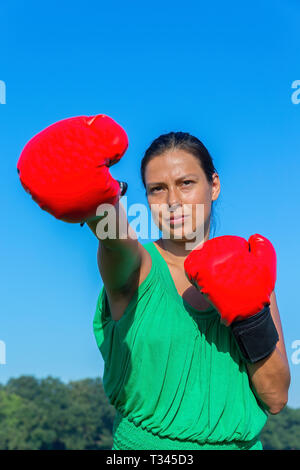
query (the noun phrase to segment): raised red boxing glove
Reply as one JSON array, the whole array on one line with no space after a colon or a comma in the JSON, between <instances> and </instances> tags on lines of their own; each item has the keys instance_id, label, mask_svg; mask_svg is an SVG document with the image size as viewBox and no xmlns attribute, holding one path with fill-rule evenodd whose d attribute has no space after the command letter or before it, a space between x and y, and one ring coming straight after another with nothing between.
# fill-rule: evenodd
<instances>
[{"instance_id":1,"label":"raised red boxing glove","mask_svg":"<svg viewBox=\"0 0 300 470\"><path fill-rule=\"evenodd\" d=\"M109 203L115 205L121 195L125 193L127 187L126 183L119 183L110 175L109 167L119 161L128 148L128 138L123 128L112 119L104 114L93 116L80 116L62 120L48 127L33 137L24 147L17 164L17 168L21 182L26 191L30 193L33 199L42 208L58 219L68 222L76 223L85 221L95 217L97 208L101 203Z\"/></svg>"},{"instance_id":2,"label":"raised red boxing glove","mask_svg":"<svg viewBox=\"0 0 300 470\"><path fill-rule=\"evenodd\" d=\"M270 296L275 287L276 277L276 255L274 247L268 239L258 234L250 236L249 241L237 236L221 236L206 241L192 251L185 260L184 267L187 277L207 298L219 313L226 326L231 326L244 358L250 362L255 362L265 357L274 349L279 338L270 313Z\"/></svg>"}]
</instances>

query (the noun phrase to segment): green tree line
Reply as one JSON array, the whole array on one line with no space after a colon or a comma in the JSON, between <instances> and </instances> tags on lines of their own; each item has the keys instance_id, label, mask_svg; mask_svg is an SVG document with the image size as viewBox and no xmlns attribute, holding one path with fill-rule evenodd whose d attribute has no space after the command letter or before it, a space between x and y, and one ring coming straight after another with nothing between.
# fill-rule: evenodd
<instances>
[{"instance_id":1,"label":"green tree line","mask_svg":"<svg viewBox=\"0 0 300 470\"><path fill-rule=\"evenodd\" d=\"M59 379L51 377L38 379L33 376L21 376L17 378L12 378L4 385L0 385L0 450L107 450L112 448L112 430L115 413L114 407L110 405L104 391L101 378L72 381L66 384ZM294 409L287 407L277 415L270 415L266 425L262 432L261 438L265 450L300 450L300 409Z\"/></svg>"}]
</instances>

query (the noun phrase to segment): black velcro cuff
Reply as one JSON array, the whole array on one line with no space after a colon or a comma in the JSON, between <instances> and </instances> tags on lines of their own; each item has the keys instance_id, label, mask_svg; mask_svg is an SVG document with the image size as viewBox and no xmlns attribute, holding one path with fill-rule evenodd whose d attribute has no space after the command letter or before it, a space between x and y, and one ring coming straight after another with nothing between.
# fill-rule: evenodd
<instances>
[{"instance_id":1,"label":"black velcro cuff","mask_svg":"<svg viewBox=\"0 0 300 470\"><path fill-rule=\"evenodd\" d=\"M269 305L268 305L258 313L244 320L233 322L231 326L232 331L239 348L244 360L247 362L254 363L270 355L274 350L279 339L278 333L272 318Z\"/></svg>"}]
</instances>

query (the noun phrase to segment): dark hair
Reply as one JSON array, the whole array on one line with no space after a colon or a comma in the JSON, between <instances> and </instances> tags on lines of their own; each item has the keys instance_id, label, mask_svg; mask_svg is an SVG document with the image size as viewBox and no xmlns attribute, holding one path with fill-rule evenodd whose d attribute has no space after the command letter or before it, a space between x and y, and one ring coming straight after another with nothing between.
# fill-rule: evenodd
<instances>
[{"instance_id":1,"label":"dark hair","mask_svg":"<svg viewBox=\"0 0 300 470\"><path fill-rule=\"evenodd\" d=\"M175 148L184 150L194 155L197 159L206 176L208 182L212 184L213 178L213 174L217 172L214 166L212 158L206 147L204 145L199 139L189 133L181 132L169 132L169 133L161 135L153 141L146 151L141 162L141 176L144 187L146 188L145 177L145 173L146 167L150 160L155 157ZM212 218L213 206L214 200L211 207L211 220Z\"/></svg>"}]
</instances>

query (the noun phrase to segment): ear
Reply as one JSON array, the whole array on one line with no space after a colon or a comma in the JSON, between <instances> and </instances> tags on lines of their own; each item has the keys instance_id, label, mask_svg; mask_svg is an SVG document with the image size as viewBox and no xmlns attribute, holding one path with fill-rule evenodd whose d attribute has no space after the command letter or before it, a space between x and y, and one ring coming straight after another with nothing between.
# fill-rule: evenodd
<instances>
[{"instance_id":1,"label":"ear","mask_svg":"<svg viewBox=\"0 0 300 470\"><path fill-rule=\"evenodd\" d=\"M212 191L212 201L216 201L219 196L221 188L220 181L219 177L217 173L215 173L213 174Z\"/></svg>"}]
</instances>

